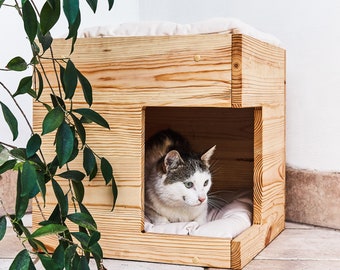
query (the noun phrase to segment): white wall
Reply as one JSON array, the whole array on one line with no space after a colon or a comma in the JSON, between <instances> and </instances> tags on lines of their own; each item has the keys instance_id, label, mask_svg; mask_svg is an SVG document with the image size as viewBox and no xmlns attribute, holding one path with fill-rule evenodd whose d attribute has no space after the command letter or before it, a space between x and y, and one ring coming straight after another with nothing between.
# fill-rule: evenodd
<instances>
[{"instance_id":1,"label":"white wall","mask_svg":"<svg viewBox=\"0 0 340 270\"><path fill-rule=\"evenodd\" d=\"M340 15L340 1L336 0L321 1L301 0L282 0L278 1L266 0L208 0L173 0L169 1L143 0L140 5L140 20L168 20L183 23L188 23L213 17L235 17L263 31L277 36L283 43L287 51L287 163L295 167L324 171L340 171Z\"/></svg>"},{"instance_id":2,"label":"white wall","mask_svg":"<svg viewBox=\"0 0 340 270\"><path fill-rule=\"evenodd\" d=\"M253 26L265 32L271 33L281 39L287 51L287 163L295 167L324 171L340 171L340 104L340 1L336 0L321 1L295 0L276 1L268 0L204 0L116 0L112 12L106 12L106 1L99 1L100 5L96 15L92 15L88 7L84 8L87 13L83 15L82 28L97 25L106 25L128 21L147 20L167 20L182 23L188 23L213 17L236 17ZM8 27L0 27L0 37L6 36L6 42L2 37L1 50L6 49L6 54L0 53L0 67L4 66L10 58L23 51L27 47L24 39L19 39L18 27L9 27L19 21L3 6L0 10L0 24ZM16 83L11 74L0 72L0 81L8 80L14 92L16 87ZM1 123L0 136L0 141L10 141L9 131ZM59 25L53 32L58 35L65 33L65 22ZM23 100L28 112L31 114L31 102ZM28 135L18 141L23 145ZM0 100L5 99L1 93Z\"/></svg>"}]
</instances>

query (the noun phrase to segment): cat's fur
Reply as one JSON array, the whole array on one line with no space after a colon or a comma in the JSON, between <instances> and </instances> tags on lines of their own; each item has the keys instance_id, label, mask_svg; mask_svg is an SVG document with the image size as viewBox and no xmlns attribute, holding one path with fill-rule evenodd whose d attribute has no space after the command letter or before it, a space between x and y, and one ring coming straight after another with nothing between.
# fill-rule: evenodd
<instances>
[{"instance_id":1,"label":"cat's fur","mask_svg":"<svg viewBox=\"0 0 340 270\"><path fill-rule=\"evenodd\" d=\"M200 154L193 152L187 140L175 131L169 129L160 132L151 137L146 143L145 148L145 215L150 219L153 224L164 224L174 222L182 222L195 221L200 224L204 224L207 218L208 202L207 194L211 186L211 177L209 161L215 150L215 145L204 153Z\"/></svg>"}]
</instances>

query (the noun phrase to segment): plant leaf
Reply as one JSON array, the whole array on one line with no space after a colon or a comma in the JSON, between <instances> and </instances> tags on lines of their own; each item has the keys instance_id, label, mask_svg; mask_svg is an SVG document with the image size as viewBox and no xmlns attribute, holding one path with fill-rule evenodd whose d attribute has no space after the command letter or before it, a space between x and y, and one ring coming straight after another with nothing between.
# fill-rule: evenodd
<instances>
[{"instance_id":1,"label":"plant leaf","mask_svg":"<svg viewBox=\"0 0 340 270\"><path fill-rule=\"evenodd\" d=\"M90 247L95 244L100 240L101 236L100 232L96 231L94 231L91 235L89 240L88 242L88 246Z\"/></svg>"},{"instance_id":2,"label":"plant leaf","mask_svg":"<svg viewBox=\"0 0 340 270\"><path fill-rule=\"evenodd\" d=\"M66 110L66 106L62 98L59 97L51 94L52 95L50 95L53 106L53 107L57 107L59 106L65 110Z\"/></svg>"},{"instance_id":3,"label":"plant leaf","mask_svg":"<svg viewBox=\"0 0 340 270\"><path fill-rule=\"evenodd\" d=\"M15 218L20 221L25 214L28 206L29 200L28 194L26 197L21 196L22 191L21 174L20 170L18 170L17 183L16 206L15 204Z\"/></svg>"},{"instance_id":4,"label":"plant leaf","mask_svg":"<svg viewBox=\"0 0 340 270\"><path fill-rule=\"evenodd\" d=\"M90 216L91 216L91 214L88 209L87 209L83 203L78 201L78 203L80 210L81 213L84 213Z\"/></svg>"},{"instance_id":5,"label":"plant leaf","mask_svg":"<svg viewBox=\"0 0 340 270\"><path fill-rule=\"evenodd\" d=\"M39 70L37 69L35 69L35 71L38 77L38 91L36 99L37 100L39 99L43 91L43 81L42 76Z\"/></svg>"},{"instance_id":6,"label":"plant leaf","mask_svg":"<svg viewBox=\"0 0 340 270\"><path fill-rule=\"evenodd\" d=\"M82 247L87 248L88 248L88 243L90 238L86 233L82 232L72 232L71 235L73 236L81 243Z\"/></svg>"},{"instance_id":7,"label":"plant leaf","mask_svg":"<svg viewBox=\"0 0 340 270\"><path fill-rule=\"evenodd\" d=\"M50 3L46 2L42 8L40 15L40 23L41 31L42 35L46 35L57 22L59 19L61 10L60 9L60 0L55 0L53 7Z\"/></svg>"},{"instance_id":8,"label":"plant leaf","mask_svg":"<svg viewBox=\"0 0 340 270\"><path fill-rule=\"evenodd\" d=\"M18 135L18 122L16 118L11 111L5 104L0 101L1 106L4 117L5 120L10 129L13 136L13 141L17 139Z\"/></svg>"},{"instance_id":9,"label":"plant leaf","mask_svg":"<svg viewBox=\"0 0 340 270\"><path fill-rule=\"evenodd\" d=\"M38 22L35 11L30 1L23 1L22 8L23 17L24 27L27 35L29 39L31 44L33 43L37 33L38 26Z\"/></svg>"},{"instance_id":10,"label":"plant leaf","mask_svg":"<svg viewBox=\"0 0 340 270\"><path fill-rule=\"evenodd\" d=\"M86 132L84 127L80 119L79 119L71 112L70 114L72 118L77 131L79 137L83 145L85 144L86 140Z\"/></svg>"},{"instance_id":11,"label":"plant leaf","mask_svg":"<svg viewBox=\"0 0 340 270\"><path fill-rule=\"evenodd\" d=\"M21 197L25 197L29 196L33 189L36 187L37 183L37 175L35 167L28 161L25 161L23 165L23 167L21 175L21 191L20 195Z\"/></svg>"},{"instance_id":12,"label":"plant leaf","mask_svg":"<svg viewBox=\"0 0 340 270\"><path fill-rule=\"evenodd\" d=\"M84 147L83 154L83 168L84 168L87 175L91 175L90 174L95 168L96 162L95 155L94 155L92 150L87 147Z\"/></svg>"},{"instance_id":13,"label":"plant leaf","mask_svg":"<svg viewBox=\"0 0 340 270\"><path fill-rule=\"evenodd\" d=\"M78 202L82 202L83 200L85 191L84 186L82 182L78 182L72 181L72 186L74 190L75 196Z\"/></svg>"},{"instance_id":14,"label":"plant leaf","mask_svg":"<svg viewBox=\"0 0 340 270\"><path fill-rule=\"evenodd\" d=\"M46 188L45 177L44 173L40 172L37 175L37 181L39 190L42 196L44 202L44 206L45 206L46 198Z\"/></svg>"},{"instance_id":15,"label":"plant leaf","mask_svg":"<svg viewBox=\"0 0 340 270\"><path fill-rule=\"evenodd\" d=\"M97 226L92 216L88 214L84 213L80 213L79 212L75 213L67 215L67 218L74 223L78 225L87 229L95 231L97 230Z\"/></svg>"},{"instance_id":16,"label":"plant leaf","mask_svg":"<svg viewBox=\"0 0 340 270\"><path fill-rule=\"evenodd\" d=\"M62 243L60 243L52 255L52 257L53 261L59 265L60 269L64 269L65 257L64 253L65 251L64 247Z\"/></svg>"},{"instance_id":17,"label":"plant leaf","mask_svg":"<svg viewBox=\"0 0 340 270\"><path fill-rule=\"evenodd\" d=\"M71 127L71 129L73 136L74 141L73 150L71 155L68 161L66 162L70 162L75 159L78 155L79 151L78 147L79 143L78 144L78 139L75 135L75 132L74 127Z\"/></svg>"},{"instance_id":18,"label":"plant leaf","mask_svg":"<svg viewBox=\"0 0 340 270\"><path fill-rule=\"evenodd\" d=\"M36 270L36 269L28 252L29 251L25 249L21 251L16 255L16 256L9 269L10 270Z\"/></svg>"},{"instance_id":19,"label":"plant leaf","mask_svg":"<svg viewBox=\"0 0 340 270\"><path fill-rule=\"evenodd\" d=\"M55 174L59 166L59 164L57 156L55 156L55 158L47 165L49 172L53 175Z\"/></svg>"},{"instance_id":20,"label":"plant leaf","mask_svg":"<svg viewBox=\"0 0 340 270\"><path fill-rule=\"evenodd\" d=\"M93 180L96 176L98 171L98 168L97 163L96 163L93 170L90 174L89 177L89 181Z\"/></svg>"},{"instance_id":21,"label":"plant leaf","mask_svg":"<svg viewBox=\"0 0 340 270\"><path fill-rule=\"evenodd\" d=\"M77 35L81 20L81 15L80 11L79 11L75 21L72 25L69 25L69 32L67 37L65 38L68 39L73 38L72 42L71 51L70 53L71 55L74 49L74 46L77 39Z\"/></svg>"},{"instance_id":22,"label":"plant leaf","mask_svg":"<svg viewBox=\"0 0 340 270\"><path fill-rule=\"evenodd\" d=\"M50 33L51 32L47 32L44 36L41 32L39 28L38 30L38 34L37 32L38 38L38 39L41 45L42 45L43 51L44 52L50 48L53 41L53 39Z\"/></svg>"},{"instance_id":23,"label":"plant leaf","mask_svg":"<svg viewBox=\"0 0 340 270\"><path fill-rule=\"evenodd\" d=\"M29 239L30 243L34 243L32 244L34 245L38 248L35 249L38 250L38 249L47 254L48 252L48 250L47 250L45 245L40 241L36 239L31 239L33 238Z\"/></svg>"},{"instance_id":24,"label":"plant leaf","mask_svg":"<svg viewBox=\"0 0 340 270\"><path fill-rule=\"evenodd\" d=\"M11 215L9 216L11 220L11 221L15 231L16 231L19 236L21 236L23 234L23 230L21 229L23 225L23 223L21 219L17 219L15 215Z\"/></svg>"},{"instance_id":25,"label":"plant leaf","mask_svg":"<svg viewBox=\"0 0 340 270\"><path fill-rule=\"evenodd\" d=\"M76 260L77 255L78 255L76 251L78 245L74 244L69 246L65 249L64 255L65 253L65 269L67 270L71 270L75 268L71 268L72 264L72 262Z\"/></svg>"},{"instance_id":26,"label":"plant leaf","mask_svg":"<svg viewBox=\"0 0 340 270\"><path fill-rule=\"evenodd\" d=\"M112 179L112 186L111 186L113 197L113 202L112 211L114 208L118 195L118 190L113 174L112 166L111 165L108 161L108 160L103 157L101 159L101 168L102 174L107 185Z\"/></svg>"},{"instance_id":27,"label":"plant leaf","mask_svg":"<svg viewBox=\"0 0 340 270\"><path fill-rule=\"evenodd\" d=\"M36 238L44 236L53 234L57 234L65 232L65 231L69 229L66 226L58 224L49 224L35 230L31 235L32 238Z\"/></svg>"},{"instance_id":28,"label":"plant leaf","mask_svg":"<svg viewBox=\"0 0 340 270\"><path fill-rule=\"evenodd\" d=\"M13 98L14 97L18 95L25 94L30 92L32 87L32 76L30 76L22 78L18 86L17 91L13 94Z\"/></svg>"},{"instance_id":29,"label":"plant leaf","mask_svg":"<svg viewBox=\"0 0 340 270\"><path fill-rule=\"evenodd\" d=\"M111 189L112 187L113 201L113 205L111 211L113 211L115 205L117 200L118 194L118 189L116 183L114 179L112 179L112 184Z\"/></svg>"},{"instance_id":30,"label":"plant leaf","mask_svg":"<svg viewBox=\"0 0 340 270\"><path fill-rule=\"evenodd\" d=\"M29 158L33 156L40 148L42 143L42 141L39 135L38 134L34 134L28 141L27 143L26 150L26 154L27 158Z\"/></svg>"},{"instance_id":31,"label":"plant leaf","mask_svg":"<svg viewBox=\"0 0 340 270\"><path fill-rule=\"evenodd\" d=\"M92 245L91 244L90 248L89 248L93 256L94 257L98 267L99 265L100 267L100 264L102 260L103 256L103 252L101 246L100 247L99 243L96 243Z\"/></svg>"},{"instance_id":32,"label":"plant leaf","mask_svg":"<svg viewBox=\"0 0 340 270\"><path fill-rule=\"evenodd\" d=\"M93 101L92 92L92 87L90 83L86 77L78 70L77 69L78 78L80 82L82 87L83 93L85 100L89 106L91 106Z\"/></svg>"},{"instance_id":33,"label":"plant leaf","mask_svg":"<svg viewBox=\"0 0 340 270\"><path fill-rule=\"evenodd\" d=\"M68 60L66 67L66 68L64 71L62 78L64 89L65 95L65 99L72 99L76 89L77 83L77 77L78 79L77 72L75 66L71 60Z\"/></svg>"},{"instance_id":34,"label":"plant leaf","mask_svg":"<svg viewBox=\"0 0 340 270\"><path fill-rule=\"evenodd\" d=\"M95 13L97 8L97 4L98 0L86 0L88 4L94 13Z\"/></svg>"},{"instance_id":35,"label":"plant leaf","mask_svg":"<svg viewBox=\"0 0 340 270\"><path fill-rule=\"evenodd\" d=\"M68 162L73 152L74 140L74 136L72 131L69 125L64 121L59 127L56 136L56 150L59 163L60 168L61 167L67 162Z\"/></svg>"},{"instance_id":36,"label":"plant leaf","mask_svg":"<svg viewBox=\"0 0 340 270\"><path fill-rule=\"evenodd\" d=\"M0 216L0 242L3 239L6 232L7 224L6 216L2 216L1 218Z\"/></svg>"},{"instance_id":37,"label":"plant leaf","mask_svg":"<svg viewBox=\"0 0 340 270\"><path fill-rule=\"evenodd\" d=\"M65 113L64 112L60 106L57 106L47 113L43 121L42 128L42 135L44 135L55 130L56 129L64 122Z\"/></svg>"},{"instance_id":38,"label":"plant leaf","mask_svg":"<svg viewBox=\"0 0 340 270\"><path fill-rule=\"evenodd\" d=\"M101 160L101 168L102 174L107 185L113 178L113 170L111 165L106 158L102 157Z\"/></svg>"},{"instance_id":39,"label":"plant leaf","mask_svg":"<svg viewBox=\"0 0 340 270\"><path fill-rule=\"evenodd\" d=\"M64 172L57 175L58 176L63 178L73 180L71 181L79 182L83 180L85 176L85 174L80 171L76 170L68 170Z\"/></svg>"},{"instance_id":40,"label":"plant leaf","mask_svg":"<svg viewBox=\"0 0 340 270\"><path fill-rule=\"evenodd\" d=\"M7 160L8 161L10 155L9 154L9 153L8 149L1 144L0 145L0 166L4 164Z\"/></svg>"},{"instance_id":41,"label":"plant leaf","mask_svg":"<svg viewBox=\"0 0 340 270\"><path fill-rule=\"evenodd\" d=\"M9 70L18 71L23 71L27 69L28 65L24 59L22 57L18 56L10 60L6 66Z\"/></svg>"},{"instance_id":42,"label":"plant leaf","mask_svg":"<svg viewBox=\"0 0 340 270\"><path fill-rule=\"evenodd\" d=\"M113 6L114 2L114 0L108 0L109 6L109 10L111 10Z\"/></svg>"},{"instance_id":43,"label":"plant leaf","mask_svg":"<svg viewBox=\"0 0 340 270\"><path fill-rule=\"evenodd\" d=\"M80 259L77 270L90 270L87 259L85 256L80 256Z\"/></svg>"},{"instance_id":44,"label":"plant leaf","mask_svg":"<svg viewBox=\"0 0 340 270\"><path fill-rule=\"evenodd\" d=\"M53 270L60 270L62 269L50 256L43 254L38 253L38 256L41 261L41 262L44 267L44 269Z\"/></svg>"},{"instance_id":45,"label":"plant leaf","mask_svg":"<svg viewBox=\"0 0 340 270\"><path fill-rule=\"evenodd\" d=\"M78 108L80 109L76 109L72 111L80 114L86 118L96 123L101 126L106 127L104 128L110 129L108 122L99 114L91 109L87 108Z\"/></svg>"},{"instance_id":46,"label":"plant leaf","mask_svg":"<svg viewBox=\"0 0 340 270\"><path fill-rule=\"evenodd\" d=\"M77 32L72 35L74 35L72 39L72 44L70 54L72 54L74 50L75 44L77 39L77 35L78 33ZM80 18L80 13L79 12L79 17ZM80 22L80 20L81 19L79 19L79 24ZM71 34L71 29L70 32ZM79 29L79 26L78 27Z\"/></svg>"},{"instance_id":47,"label":"plant leaf","mask_svg":"<svg viewBox=\"0 0 340 270\"><path fill-rule=\"evenodd\" d=\"M52 183L53 189L57 199L61 216L64 217L66 217L68 212L68 205L67 194L65 195L59 184L53 179L52 178Z\"/></svg>"},{"instance_id":48,"label":"plant leaf","mask_svg":"<svg viewBox=\"0 0 340 270\"><path fill-rule=\"evenodd\" d=\"M9 160L4 163L0 166L0 174L1 174L5 172L14 168L17 162L17 160L16 159L12 159L10 160Z\"/></svg>"},{"instance_id":49,"label":"plant leaf","mask_svg":"<svg viewBox=\"0 0 340 270\"><path fill-rule=\"evenodd\" d=\"M12 148L14 149L10 150L10 154L14 157L23 161L27 159L26 154L26 152L24 148Z\"/></svg>"},{"instance_id":50,"label":"plant leaf","mask_svg":"<svg viewBox=\"0 0 340 270\"><path fill-rule=\"evenodd\" d=\"M66 17L69 25L73 25L76 20L77 16L79 12L79 0L64 0L63 3L63 10Z\"/></svg>"}]
</instances>

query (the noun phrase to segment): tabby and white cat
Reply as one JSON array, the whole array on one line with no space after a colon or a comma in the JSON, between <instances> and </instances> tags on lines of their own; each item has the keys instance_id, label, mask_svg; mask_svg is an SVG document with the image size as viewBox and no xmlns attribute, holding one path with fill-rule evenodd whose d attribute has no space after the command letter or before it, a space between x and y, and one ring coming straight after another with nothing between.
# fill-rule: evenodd
<instances>
[{"instance_id":1,"label":"tabby and white cat","mask_svg":"<svg viewBox=\"0 0 340 270\"><path fill-rule=\"evenodd\" d=\"M207 194L212 184L209 161L215 150L216 145L212 147L204 153L200 154L193 152L187 140L175 131L169 129L160 132L151 137L146 143L145 148L145 215L154 225L176 222L182 222L195 221L201 224L207 223L208 199Z\"/></svg>"}]
</instances>

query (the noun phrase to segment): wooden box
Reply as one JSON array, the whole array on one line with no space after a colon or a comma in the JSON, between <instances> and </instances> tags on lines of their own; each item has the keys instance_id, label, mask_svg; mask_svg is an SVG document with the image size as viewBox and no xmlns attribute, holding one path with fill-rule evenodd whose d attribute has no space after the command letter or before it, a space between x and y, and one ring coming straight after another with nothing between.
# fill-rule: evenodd
<instances>
[{"instance_id":1,"label":"wooden box","mask_svg":"<svg viewBox=\"0 0 340 270\"><path fill-rule=\"evenodd\" d=\"M101 243L105 257L211 267L240 269L245 265L276 237L284 228L285 212L285 50L241 34L210 34L204 35L146 37L119 37L78 39L72 59L78 69L91 81L94 91L94 109L102 114L109 122L111 130L104 130L93 125L88 132L88 143L94 145L99 154L108 158L113 166L115 179L118 185L119 194L115 210L111 212L112 200L111 189L100 179L85 183L86 187L85 203L97 221L102 237ZM142 232L144 227L144 182L144 141L153 133L169 126L186 136L192 143L195 149L199 151L216 144L217 148L214 158L217 164L213 172L213 190L253 189L253 223L251 227L233 239L146 233ZM54 40L54 57L68 57L70 45L66 40ZM40 131L43 115L42 108L34 106L34 125L36 131ZM74 106L86 106L80 93ZM33 225L37 226L38 210L33 210ZM56 153L44 146L49 158L53 158ZM47 204L44 210L47 214L52 210L53 204ZM53 200L52 194L48 193L48 201ZM51 73L53 67L49 66L46 71Z\"/></svg>"}]
</instances>

